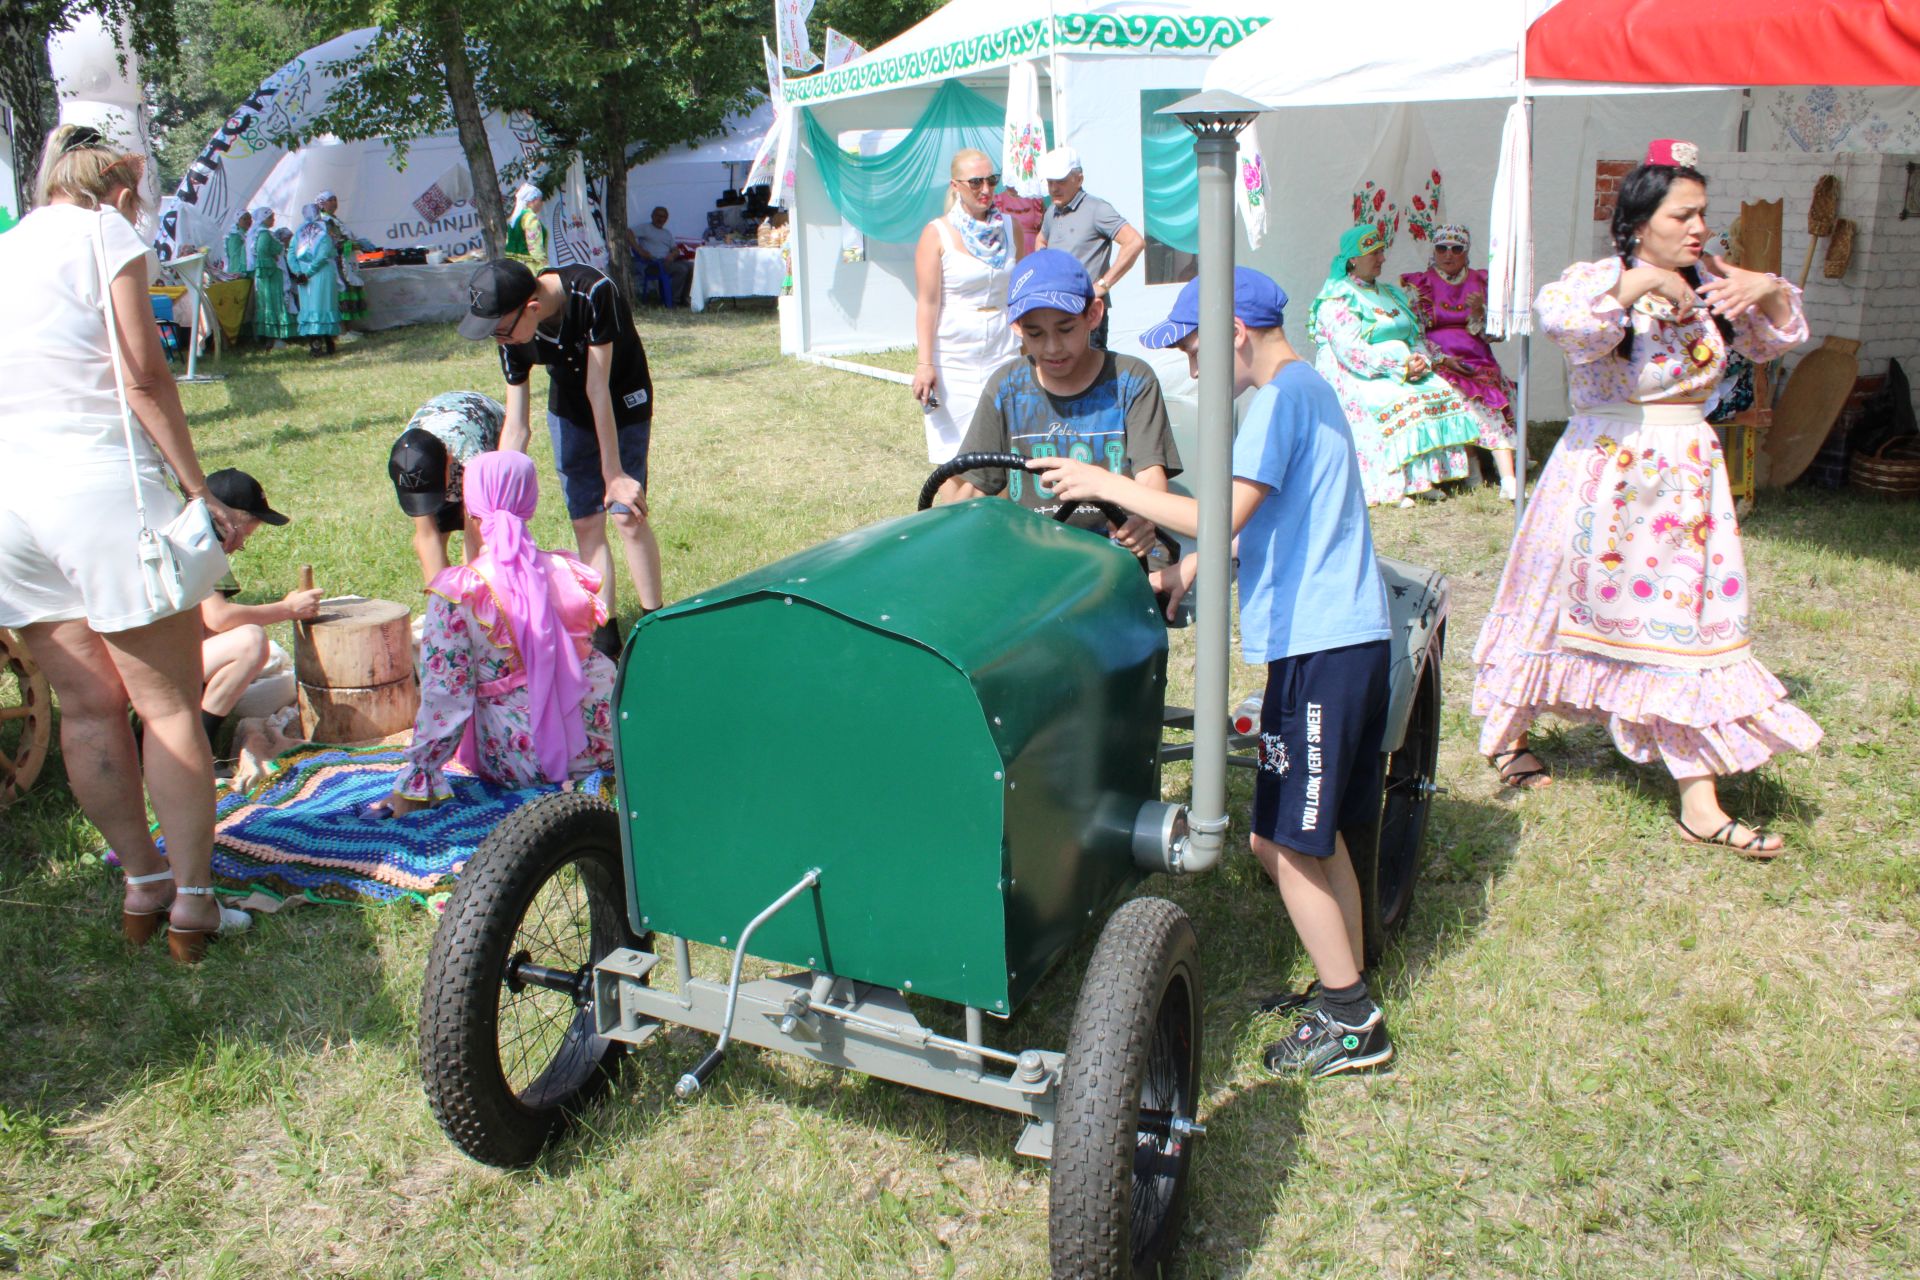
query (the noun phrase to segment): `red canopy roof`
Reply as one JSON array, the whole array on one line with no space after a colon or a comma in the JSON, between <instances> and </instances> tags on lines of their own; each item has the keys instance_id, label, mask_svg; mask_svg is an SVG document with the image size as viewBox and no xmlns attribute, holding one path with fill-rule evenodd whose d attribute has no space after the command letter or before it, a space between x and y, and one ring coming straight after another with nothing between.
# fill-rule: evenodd
<instances>
[{"instance_id":1,"label":"red canopy roof","mask_svg":"<svg viewBox=\"0 0 1920 1280\"><path fill-rule=\"evenodd\" d=\"M1529 78L1655 84L1804 85L1920 85L1920 0L1560 0L1529 28L1526 72Z\"/></svg>"}]
</instances>

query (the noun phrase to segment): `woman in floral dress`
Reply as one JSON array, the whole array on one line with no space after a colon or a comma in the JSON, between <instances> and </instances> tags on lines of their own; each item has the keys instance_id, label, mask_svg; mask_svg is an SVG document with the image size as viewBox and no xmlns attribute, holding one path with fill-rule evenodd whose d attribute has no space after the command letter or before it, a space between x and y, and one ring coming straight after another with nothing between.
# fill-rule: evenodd
<instances>
[{"instance_id":1,"label":"woman in floral dress","mask_svg":"<svg viewBox=\"0 0 1920 1280\"><path fill-rule=\"evenodd\" d=\"M407 762L387 803L395 816L428 807L452 796L443 769L455 758L488 780L515 788L562 782L613 766L611 695L616 673L613 662L590 647L591 634L608 616L597 594L599 575L568 553L539 551L525 526L537 503L536 471L530 457L514 452L487 452L466 463L463 474L469 564L446 568L428 585L429 602L423 630L421 700Z\"/></svg>"},{"instance_id":2,"label":"woman in floral dress","mask_svg":"<svg viewBox=\"0 0 1920 1280\"><path fill-rule=\"evenodd\" d=\"M1475 650L1474 712L1485 718L1479 746L1510 785L1539 786L1550 779L1528 747L1528 728L1539 713L1606 725L1618 749L1635 763L1663 763L1679 784L1681 836L1694 842L1724 845L1752 858L1773 858L1784 842L1727 816L1718 799L1716 777L1756 769L1779 751L1812 749L1822 736L1816 723L1784 699L1784 687L1750 652L1748 578L1721 448L1703 413L1733 350L1762 363L1806 339L1799 291L1776 276L1746 271L1703 253L1707 188L1691 144L1662 140L1623 182L1611 224L1618 257L1571 266L1535 303L1544 330L1567 354L1573 418L1543 470Z\"/></svg>"},{"instance_id":3,"label":"woman in floral dress","mask_svg":"<svg viewBox=\"0 0 1920 1280\"><path fill-rule=\"evenodd\" d=\"M1433 357L1423 342L1414 306L1398 288L1378 281L1386 248L1385 235L1373 224L1360 224L1344 234L1327 279L1309 312L1308 335L1319 347L1314 365L1339 396L1353 433L1367 505L1391 503L1412 507L1413 496L1468 474L1471 463L1465 447L1479 441L1481 428L1458 393L1442 378L1434 376Z\"/></svg>"},{"instance_id":4,"label":"woman in floral dress","mask_svg":"<svg viewBox=\"0 0 1920 1280\"><path fill-rule=\"evenodd\" d=\"M1458 224L1438 227L1431 235L1433 258L1427 271L1402 274L1400 283L1415 307L1425 339L1432 351L1436 372L1460 393L1480 427L1478 445L1493 455L1503 498L1515 498L1514 455L1516 431L1511 389L1484 333L1489 273L1469 266L1470 232Z\"/></svg>"}]
</instances>

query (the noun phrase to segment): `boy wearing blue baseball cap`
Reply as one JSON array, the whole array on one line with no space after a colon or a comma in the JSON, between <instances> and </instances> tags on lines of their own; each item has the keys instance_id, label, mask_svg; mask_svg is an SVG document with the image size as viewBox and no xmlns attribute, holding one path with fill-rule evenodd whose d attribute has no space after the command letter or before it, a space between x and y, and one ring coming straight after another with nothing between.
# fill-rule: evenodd
<instances>
[{"instance_id":1,"label":"boy wearing blue baseball cap","mask_svg":"<svg viewBox=\"0 0 1920 1280\"><path fill-rule=\"evenodd\" d=\"M1377 801L1389 695L1387 601L1375 559L1352 436L1342 406L1328 383L1289 345L1282 326L1287 295L1270 278L1249 268L1236 269L1232 342L1236 394L1259 386L1242 419L1233 450L1232 525L1238 537L1240 625L1245 660L1267 666L1252 820L1252 849L1274 883L1317 973L1316 990L1266 1001L1262 1008L1300 1014L1291 1034L1265 1049L1265 1064L1276 1075L1323 1076L1379 1066L1393 1056L1384 1021L1366 986L1359 887L1341 830L1365 826ZM1196 500L1149 489L1109 472L1061 458L1038 458L1029 464L1061 499L1110 501L1179 535L1197 533ZM1144 346L1184 350L1198 376L1199 286L1194 280L1179 295L1166 322L1141 336ZM1195 560L1189 556L1171 576L1175 603L1190 584Z\"/></svg>"},{"instance_id":2,"label":"boy wearing blue baseball cap","mask_svg":"<svg viewBox=\"0 0 1920 1280\"><path fill-rule=\"evenodd\" d=\"M987 380L959 452L1014 452L1032 458L1053 456L1099 462L1112 474L1129 477L1146 489L1162 493L1181 466L1156 375L1146 361L1092 347L1091 338L1106 312L1082 264L1062 250L1038 250L1019 260L1009 287L1008 315L1023 345L1023 356L1002 366ZM944 485L939 500L948 502L1002 492L1040 514L1053 515L1062 503L1039 476L985 470L965 473ZM1136 517L1112 533L1115 541L1138 556L1152 550L1156 533L1150 521ZM1075 524L1105 532L1105 519L1091 509L1072 517Z\"/></svg>"}]
</instances>

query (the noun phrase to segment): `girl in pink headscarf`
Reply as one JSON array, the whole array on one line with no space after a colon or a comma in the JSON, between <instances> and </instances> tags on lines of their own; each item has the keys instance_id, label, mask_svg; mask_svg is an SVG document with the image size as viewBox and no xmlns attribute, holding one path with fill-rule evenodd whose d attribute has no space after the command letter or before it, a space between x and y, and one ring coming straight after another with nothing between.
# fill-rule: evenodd
<instances>
[{"instance_id":1,"label":"girl in pink headscarf","mask_svg":"<svg viewBox=\"0 0 1920 1280\"><path fill-rule=\"evenodd\" d=\"M616 672L613 663L590 647L590 635L608 616L597 594L600 575L568 553L539 551L526 527L537 503L537 477L532 459L515 452L488 452L467 463L463 476L468 564L444 569L431 582L422 639L421 700L407 766L397 780L389 805L396 816L451 798L443 767L455 757L486 779L518 788L562 781L613 766L611 694Z\"/></svg>"}]
</instances>

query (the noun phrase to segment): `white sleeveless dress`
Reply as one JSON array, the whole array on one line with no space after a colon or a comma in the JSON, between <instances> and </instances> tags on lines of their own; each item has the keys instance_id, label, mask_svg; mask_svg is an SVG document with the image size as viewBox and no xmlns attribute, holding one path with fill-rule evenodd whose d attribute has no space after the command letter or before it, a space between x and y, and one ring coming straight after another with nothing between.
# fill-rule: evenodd
<instances>
[{"instance_id":1,"label":"white sleeveless dress","mask_svg":"<svg viewBox=\"0 0 1920 1280\"><path fill-rule=\"evenodd\" d=\"M1013 260L1011 251L1006 265L995 269L965 251L954 228L943 218L933 222L941 239L942 298L933 361L939 405L924 415L930 463L948 462L958 451L985 383L997 368L1019 356L1020 344L1008 320L1006 307Z\"/></svg>"}]
</instances>

